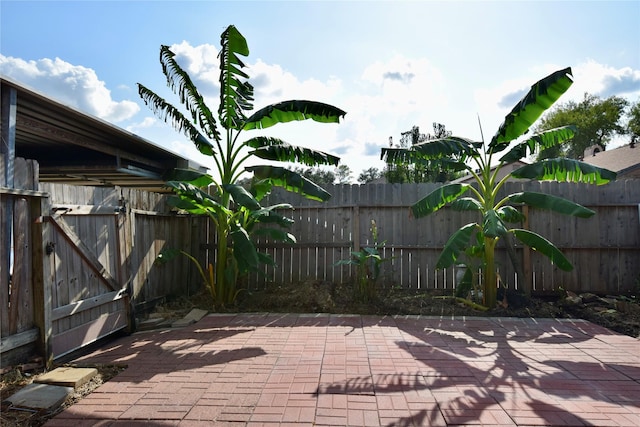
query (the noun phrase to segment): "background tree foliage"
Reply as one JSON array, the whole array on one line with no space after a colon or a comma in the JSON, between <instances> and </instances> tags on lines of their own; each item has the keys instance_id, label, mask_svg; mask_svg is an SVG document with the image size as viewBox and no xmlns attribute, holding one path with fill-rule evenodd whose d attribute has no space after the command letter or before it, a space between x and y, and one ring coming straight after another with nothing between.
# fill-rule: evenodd
<instances>
[{"instance_id":1,"label":"background tree foliage","mask_svg":"<svg viewBox=\"0 0 640 427\"><path fill-rule=\"evenodd\" d=\"M370 168L363 170L358 177L358 182L361 184L366 184L371 182L382 177L383 176L383 172L377 168L371 166Z\"/></svg>"},{"instance_id":2,"label":"background tree foliage","mask_svg":"<svg viewBox=\"0 0 640 427\"><path fill-rule=\"evenodd\" d=\"M416 163L398 164L388 162L383 173L389 183L413 183L436 182L446 182L457 178L459 174L444 167L436 160L428 160L424 160ZM446 130L446 126L439 123L433 123L433 134L422 134L418 126L414 126L408 131L402 132L400 142L395 148L409 149L417 145L427 141L445 138L451 136L452 132ZM390 148L394 148L392 138L390 138Z\"/></svg>"},{"instance_id":3,"label":"background tree foliage","mask_svg":"<svg viewBox=\"0 0 640 427\"><path fill-rule=\"evenodd\" d=\"M640 98L636 103L631 106L629 112L629 120L627 125L627 129L632 138L636 142L640 142Z\"/></svg>"},{"instance_id":4,"label":"background tree foliage","mask_svg":"<svg viewBox=\"0 0 640 427\"><path fill-rule=\"evenodd\" d=\"M578 159L583 157L585 149L596 144L606 147L614 136L627 134L627 129L623 122L625 110L628 106L628 100L615 96L603 99L595 95L585 93L583 100L579 102L571 101L559 105L540 121L539 125L535 128L535 132L540 132L572 124L576 126L577 132L572 139L562 144L542 150L538 155L538 160L557 157L566 157L574 159Z\"/></svg>"}]
</instances>

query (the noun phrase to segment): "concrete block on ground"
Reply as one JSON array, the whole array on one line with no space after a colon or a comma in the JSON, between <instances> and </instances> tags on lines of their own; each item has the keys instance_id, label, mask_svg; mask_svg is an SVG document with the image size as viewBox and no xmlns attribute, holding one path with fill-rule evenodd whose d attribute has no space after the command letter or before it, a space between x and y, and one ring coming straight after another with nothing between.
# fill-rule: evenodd
<instances>
[{"instance_id":1,"label":"concrete block on ground","mask_svg":"<svg viewBox=\"0 0 640 427\"><path fill-rule=\"evenodd\" d=\"M190 325L197 322L208 313L206 310L198 309L193 309L184 317L172 323L172 327L182 327Z\"/></svg>"},{"instance_id":2,"label":"concrete block on ground","mask_svg":"<svg viewBox=\"0 0 640 427\"><path fill-rule=\"evenodd\" d=\"M48 384L76 388L84 384L99 373L96 368L84 368L64 367L60 367L40 376L33 381L37 383Z\"/></svg>"},{"instance_id":3,"label":"concrete block on ground","mask_svg":"<svg viewBox=\"0 0 640 427\"><path fill-rule=\"evenodd\" d=\"M3 404L10 404L16 407L37 410L44 410L51 411L59 407L73 391L72 387L59 386L55 385L33 383L26 386L5 400Z\"/></svg>"}]
</instances>

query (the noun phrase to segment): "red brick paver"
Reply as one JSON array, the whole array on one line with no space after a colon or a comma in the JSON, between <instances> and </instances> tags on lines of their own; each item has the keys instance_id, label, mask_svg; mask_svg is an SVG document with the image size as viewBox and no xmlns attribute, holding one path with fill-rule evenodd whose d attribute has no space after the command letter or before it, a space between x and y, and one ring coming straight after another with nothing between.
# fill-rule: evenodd
<instances>
[{"instance_id":1,"label":"red brick paver","mask_svg":"<svg viewBox=\"0 0 640 427\"><path fill-rule=\"evenodd\" d=\"M640 426L640 340L617 334L586 321L553 319L398 317L272 314L210 315L187 328L140 333L113 341L74 362L78 364L127 364L128 369L48 422L46 426L142 425L163 426L440 426L463 425L505 426Z\"/></svg>"}]
</instances>

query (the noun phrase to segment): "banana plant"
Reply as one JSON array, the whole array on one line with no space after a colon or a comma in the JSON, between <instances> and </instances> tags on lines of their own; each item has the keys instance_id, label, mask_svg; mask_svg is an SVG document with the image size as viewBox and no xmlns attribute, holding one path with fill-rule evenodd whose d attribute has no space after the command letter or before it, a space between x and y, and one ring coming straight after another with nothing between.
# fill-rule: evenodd
<instances>
[{"instance_id":1,"label":"banana plant","mask_svg":"<svg viewBox=\"0 0 640 427\"><path fill-rule=\"evenodd\" d=\"M510 225L519 223L525 218L516 206L525 205L583 218L591 217L595 212L581 205L559 197L535 192L519 192L498 198L499 191L510 178L596 184L601 185L616 179L614 172L571 159L563 158L549 159L526 165L510 172L500 179L500 171L506 165L524 158L542 149L552 147L572 138L576 131L574 126L566 126L533 135L519 142L515 140L526 134L539 117L559 99L573 83L570 67L555 72L536 82L505 118L495 134L488 143L452 136L426 142L407 149L383 148L380 157L391 163L415 162L425 160L436 160L452 170L465 170L473 177L474 185L463 183L450 183L438 188L411 206L412 214L417 218L424 217L447 205L456 210L478 212L479 221L464 225L449 238L436 264L436 268L443 269L453 265L464 250L470 247L470 241L483 243L484 288L483 303L491 309L495 306L498 285L495 258L495 248L499 239L512 235L521 242L548 257L551 262L562 270L571 271L574 267L557 247L537 233Z\"/></svg>"},{"instance_id":2,"label":"banana plant","mask_svg":"<svg viewBox=\"0 0 640 427\"><path fill-rule=\"evenodd\" d=\"M177 62L174 54L168 46L160 46L160 61L168 86L178 97L183 110L177 108L143 85L138 83L138 92L145 104L159 117L187 136L202 154L212 156L215 175L177 169L165 184L176 193L170 202L177 208L196 214L207 215L213 223L217 232L216 257L213 279L208 281L215 304L222 306L233 303L237 295L237 283L239 276L250 271L257 271L261 263L273 263L267 255L259 252L250 238L257 234L266 234L273 240L295 241L294 237L279 227L288 227L291 221L276 212L278 208L286 208L290 205L262 206L260 202L273 186L280 186L314 200L325 201L331 196L318 185L291 170L273 165L246 166L247 160L254 158L280 162L295 162L310 166L339 164L339 158L328 153L291 145L276 137L254 136L244 140L240 138L244 131L268 128L277 124L308 119L321 123L338 123L346 113L339 108L319 102L303 100L291 100L269 105L250 114L253 109L253 91L243 58L249 55L247 40L232 24L220 35L221 49L219 53L220 72L219 76L220 94L217 118L207 104L188 74ZM246 189L238 184L239 176L245 172L253 173L251 188Z\"/></svg>"}]
</instances>

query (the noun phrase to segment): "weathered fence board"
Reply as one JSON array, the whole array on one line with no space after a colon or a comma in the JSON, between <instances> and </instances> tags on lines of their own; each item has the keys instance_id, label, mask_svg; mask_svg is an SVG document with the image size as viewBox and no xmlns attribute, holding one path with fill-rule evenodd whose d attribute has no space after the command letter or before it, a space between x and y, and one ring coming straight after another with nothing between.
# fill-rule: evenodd
<instances>
[{"instance_id":1,"label":"weathered fence board","mask_svg":"<svg viewBox=\"0 0 640 427\"><path fill-rule=\"evenodd\" d=\"M42 238L36 233L35 219L40 215L40 200L44 194L37 192L37 179L38 167L36 162L23 159L17 157L14 161L15 171L12 181L13 188L0 188L0 351L0 365L10 364L33 353L37 343L38 332L34 306L34 294L37 290L34 285L34 253L37 253Z\"/></svg>"}]
</instances>

